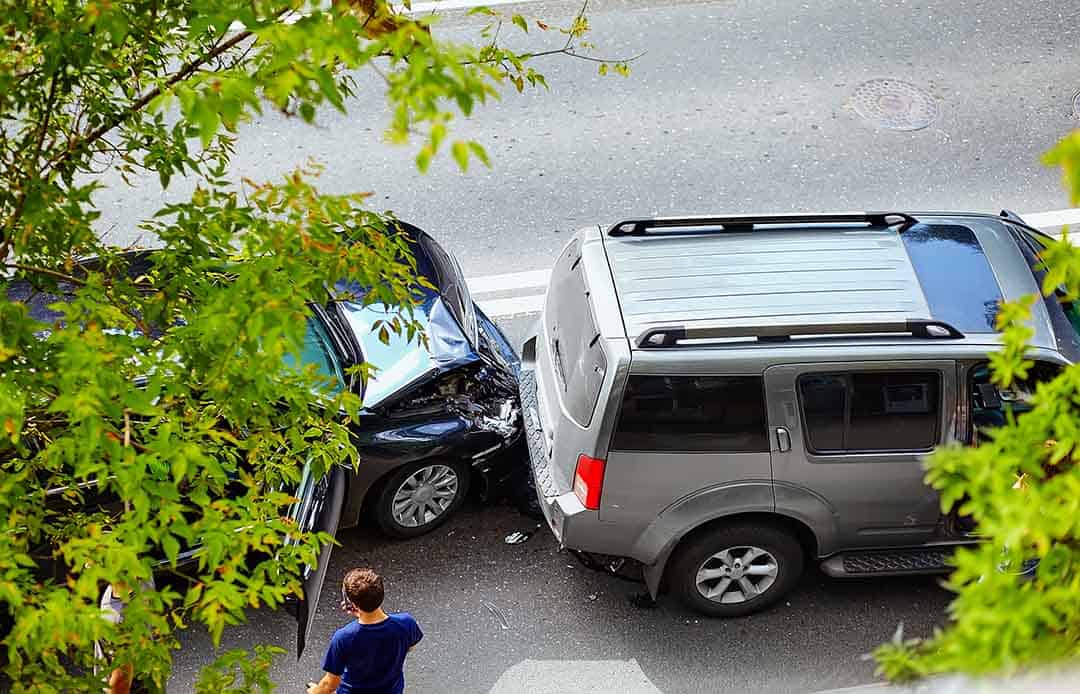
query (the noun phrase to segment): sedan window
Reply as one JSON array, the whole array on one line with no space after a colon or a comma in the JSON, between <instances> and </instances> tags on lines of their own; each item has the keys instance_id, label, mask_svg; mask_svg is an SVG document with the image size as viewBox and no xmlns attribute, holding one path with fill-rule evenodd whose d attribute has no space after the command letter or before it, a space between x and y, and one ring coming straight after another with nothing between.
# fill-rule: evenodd
<instances>
[{"instance_id":1,"label":"sedan window","mask_svg":"<svg viewBox=\"0 0 1080 694\"><path fill-rule=\"evenodd\" d=\"M302 368L307 365L311 364L315 365L317 374L325 380L330 391L335 394L341 392L344 388L345 380L340 360L334 350L328 334L320 322L315 317L308 317L303 345L298 362L292 354L286 355L285 361L287 365L296 368Z\"/></svg>"}]
</instances>

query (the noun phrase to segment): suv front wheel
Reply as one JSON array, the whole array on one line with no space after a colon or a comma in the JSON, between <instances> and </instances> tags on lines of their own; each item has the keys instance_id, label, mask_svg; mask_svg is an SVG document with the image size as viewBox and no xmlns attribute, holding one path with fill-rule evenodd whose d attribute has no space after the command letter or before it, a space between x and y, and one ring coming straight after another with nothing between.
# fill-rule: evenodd
<instances>
[{"instance_id":1,"label":"suv front wheel","mask_svg":"<svg viewBox=\"0 0 1080 694\"><path fill-rule=\"evenodd\" d=\"M680 601L689 608L708 616L723 617L743 616L763 609L773 604L794 587L803 569L803 551L797 539L783 530L766 524L743 523L717 527L694 537L679 549L670 566L669 585Z\"/></svg>"}]
</instances>

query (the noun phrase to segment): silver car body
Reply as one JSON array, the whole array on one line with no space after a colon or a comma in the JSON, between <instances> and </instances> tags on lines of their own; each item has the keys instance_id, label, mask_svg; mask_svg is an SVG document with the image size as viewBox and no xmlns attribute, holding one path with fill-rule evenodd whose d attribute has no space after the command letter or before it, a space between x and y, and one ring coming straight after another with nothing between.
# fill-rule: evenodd
<instances>
[{"instance_id":1,"label":"silver car body","mask_svg":"<svg viewBox=\"0 0 1080 694\"><path fill-rule=\"evenodd\" d=\"M928 212L878 224L841 216L657 220L581 229L555 261L542 315L522 351L522 404L537 491L546 519L562 545L579 550L631 558L644 564L647 584L655 596L668 559L686 534L720 519L765 516L790 528L810 556L822 560L853 550L905 547L944 548L971 538L945 532L937 494L923 483L925 453L948 442L971 440L969 389L971 371L1001 344L988 302L984 316L965 316L980 283L999 287L1001 300L1038 293L1037 277L1016 236L1032 232L1016 217ZM730 383L762 384L764 405L760 431L754 414L733 407L720 418L744 418L753 425L752 440L730 439L722 451L687 440L685 450L637 450L632 436L614 445L627 382L642 377L731 377ZM914 372L935 375L936 385L881 386L893 411L931 411L935 421L918 424L934 436L915 450L813 452L806 424L806 390L828 382L829 374L868 374L843 378L886 380ZM1053 320L1051 303L1034 304L1034 358L1054 365L1071 362L1076 352L1076 335ZM598 510L587 510L573 489L576 462L581 454L607 461ZM956 270L990 268L972 280L932 264L951 253L958 259ZM912 245L930 229L944 229L946 249ZM975 325L960 336L948 335L949 325L918 329L919 321L947 321ZM845 573L838 563L830 573Z\"/></svg>"}]
</instances>

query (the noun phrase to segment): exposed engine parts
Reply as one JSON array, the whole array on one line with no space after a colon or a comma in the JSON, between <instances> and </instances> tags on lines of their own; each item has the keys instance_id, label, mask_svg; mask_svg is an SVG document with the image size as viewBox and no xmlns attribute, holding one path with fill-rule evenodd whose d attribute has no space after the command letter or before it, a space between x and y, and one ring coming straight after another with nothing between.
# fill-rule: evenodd
<instances>
[{"instance_id":1,"label":"exposed engine parts","mask_svg":"<svg viewBox=\"0 0 1080 694\"><path fill-rule=\"evenodd\" d=\"M419 389L414 396L397 402L389 408L388 415L414 414L418 411L448 411L471 420L475 427L482 430L491 431L508 440L516 435L521 429L521 411L515 399L507 396L507 390L504 384L507 375L483 365L478 368L465 368L446 374L434 383Z\"/></svg>"}]
</instances>

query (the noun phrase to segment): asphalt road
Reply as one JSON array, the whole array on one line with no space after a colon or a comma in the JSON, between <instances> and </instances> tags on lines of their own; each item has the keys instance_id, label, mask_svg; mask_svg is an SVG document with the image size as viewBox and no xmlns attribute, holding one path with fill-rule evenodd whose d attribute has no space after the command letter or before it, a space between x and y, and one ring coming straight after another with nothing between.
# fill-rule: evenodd
<instances>
[{"instance_id":1,"label":"asphalt road","mask_svg":"<svg viewBox=\"0 0 1080 694\"><path fill-rule=\"evenodd\" d=\"M522 545L505 545L504 537L517 530L534 530L537 524L508 507L468 508L433 534L406 542L388 542L366 527L341 532L329 571L309 650L295 660L295 624L285 612L252 612L248 625L227 630L222 648L249 648L258 643L271 643L290 650L272 670L280 692L301 692L304 682L318 678L323 650L334 630L349 621L336 607L343 573L357 565L375 566L385 576L388 610L412 612L426 633L424 641L410 654L405 672L409 692L510 694L520 692L633 694L655 692L804 692L873 682L875 667L862 656L891 637L902 621L905 635L928 635L942 621L949 595L930 577L866 580L829 580L812 567L789 598L768 612L735 620L704 620L665 597L651 610L632 603L643 587L587 569L558 547L545 526ZM189 633L178 655L170 691L190 691L198 669L213 658L206 635Z\"/></svg>"},{"instance_id":2,"label":"asphalt road","mask_svg":"<svg viewBox=\"0 0 1080 694\"><path fill-rule=\"evenodd\" d=\"M1080 45L1080 1L1071 0L1017 3L1006 0L727 0L716 2L665 0L591 0L589 13L596 56L627 57L643 53L629 78L599 76L594 63L560 57L539 62L552 89L513 93L458 122L452 135L480 140L494 160L491 170L475 165L463 176L448 157L437 160L426 177L415 173L411 148L386 145L381 138L387 119L379 78L369 71L358 75L360 93L345 116L327 109L314 128L271 112L242 129L233 171L236 178L273 179L312 157L327 167L320 184L329 191L373 191L372 203L430 231L450 248L470 276L547 267L569 231L589 223L645 214L769 212L848 209L1050 210L1067 206L1057 175L1039 163L1040 155L1077 122L1071 102L1080 85L1075 46ZM878 77L907 81L933 95L940 114L929 127L909 133L880 129L861 118L851 107L857 85ZM109 189L98 194L102 230L121 242L137 238L136 224L161 204L163 197L154 179L131 189L106 176ZM577 0L510 5L500 8L565 24L581 3ZM462 41L475 37L481 21L452 11L435 31L442 37ZM559 36L539 37L534 29L522 47L561 46ZM182 196L188 187L179 181L169 195Z\"/></svg>"},{"instance_id":3,"label":"asphalt road","mask_svg":"<svg viewBox=\"0 0 1080 694\"><path fill-rule=\"evenodd\" d=\"M643 53L629 78L598 76L594 63L562 57L541 63L552 89L511 93L457 124L454 136L478 139L487 148L494 166L462 173L445 157L424 177L414 172L411 147L390 147L380 137L388 116L375 75L358 74L361 93L345 115L324 111L315 128L270 112L242 129L232 175L273 180L311 157L326 166L320 183L327 191L374 191L373 204L427 229L457 256L469 277L546 268L570 231L586 224L640 215L862 209L1054 210L1067 204L1056 173L1039 164L1039 155L1078 122L1072 100L1080 85L1075 46L1080 45L1080 0L1017 3L1004 0L723 0L592 0L589 10L596 56L626 57ZM904 622L906 634L926 634L941 621L948 596L930 580L829 581L811 570L789 601L764 615L724 622L697 619L666 601L651 611L632 606L628 598L640 589L579 567L543 530L522 546L503 545L504 535L532 524L507 508L466 512L433 536L406 543L385 543L364 529L343 533L327 582L312 647L298 663L288 656L274 670L282 692L296 691L318 674L319 646L345 620L335 607L338 582L348 566L370 563L386 573L390 608L412 610L429 633L406 670L412 692L621 691L803 691L872 681L874 666L860 658ZM875 78L901 79L931 96L936 116L927 128L903 133L878 127L855 112L858 85ZM151 179L128 188L106 174L98 196L102 232L122 244L138 238L137 224L169 199L185 196L194 182L178 181L165 193ZM285 613L257 612L248 625L227 631L226 647L269 641L291 649L295 630ZM191 634L179 654L172 691L189 691L196 670L212 655L203 635ZM557 0L502 8L566 23L581 3ZM435 32L462 42L476 36L480 21L453 11ZM519 316L499 322L516 343L532 318ZM544 49L560 42L532 32L521 46Z\"/></svg>"}]
</instances>

